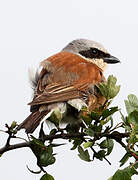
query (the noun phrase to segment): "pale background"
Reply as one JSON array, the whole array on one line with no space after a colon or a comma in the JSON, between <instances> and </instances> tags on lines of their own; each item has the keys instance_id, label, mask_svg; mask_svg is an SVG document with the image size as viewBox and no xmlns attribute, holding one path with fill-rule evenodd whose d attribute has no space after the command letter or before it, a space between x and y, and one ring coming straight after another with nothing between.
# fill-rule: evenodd
<instances>
[{"instance_id":1,"label":"pale background","mask_svg":"<svg viewBox=\"0 0 138 180\"><path fill-rule=\"evenodd\" d=\"M56 1L48 0L5 0L0 2L0 87L0 129L4 129L4 123L10 123L14 120L20 122L29 114L29 108L27 105L31 98L31 92L28 81L28 69L31 65L36 66L40 61L53 54L59 51L70 41L77 38L86 38L98 41L104 45L109 51L113 55L119 58L122 63L115 65L110 65L106 73L106 77L110 74L114 74L118 79L118 83L121 84L121 89L120 93L113 103L120 106L125 114L124 103L122 102L126 99L128 94L133 93L138 95L137 75L138 71L137 63L138 59L138 0L100 0L86 0L82 1L78 0L60 0ZM80 160L77 155L77 151L70 151L71 145L56 149L58 153L56 162L54 166L49 166L46 170L55 177L55 180L64 180L77 179L81 180L86 179L90 179L107 180L119 167L119 161L125 151L117 145L112 154L108 159L112 162L112 166L110 166L104 161L96 161L89 163ZM29 149L25 148L6 153L0 158L0 179L4 180L11 179L17 180L19 179L37 180L43 175L34 175L27 171L26 164L32 169L37 171L38 169L35 163L35 157ZM0 132L0 145L2 146L5 141L5 135ZM120 117L118 114L115 121L117 121ZM136 179L136 175L132 180Z\"/></svg>"}]
</instances>

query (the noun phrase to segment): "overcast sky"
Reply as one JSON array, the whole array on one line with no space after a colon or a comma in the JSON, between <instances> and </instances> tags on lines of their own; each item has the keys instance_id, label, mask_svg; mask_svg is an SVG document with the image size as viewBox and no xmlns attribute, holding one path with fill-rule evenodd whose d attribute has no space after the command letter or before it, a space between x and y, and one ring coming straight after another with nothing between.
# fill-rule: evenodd
<instances>
[{"instance_id":1,"label":"overcast sky","mask_svg":"<svg viewBox=\"0 0 138 180\"><path fill-rule=\"evenodd\" d=\"M43 59L58 52L69 42L77 38L85 38L97 41L103 44L110 53L120 59L122 63L115 65L110 65L106 72L106 78L110 74L114 74L118 79L118 84L121 84L121 90L118 96L112 104L122 107L125 114L124 101L129 93L135 93L138 97L138 86L137 82L138 64L138 0L100 0L59 0L55 1L49 0L0 0L0 82L1 86L0 93L0 109L1 118L0 129L4 129L4 123L10 123L14 120L20 122L26 118L29 114L29 108L27 105L31 98L31 90L28 81L28 68L32 66L36 67ZM76 151L70 151L71 146L69 145L57 149L58 154L56 164L47 168L47 171L55 177L55 180L64 180L77 179L81 180L88 179L107 180L119 167L119 160L125 153L119 145L117 145L109 159L112 163L111 167L104 160L103 162L96 160L95 162L87 163L79 159ZM33 170L38 170L38 169L35 163L35 157L29 149L25 148L6 153L0 158L0 179L6 179L22 180L26 179L33 180L38 180L42 175L34 175L27 171L26 164ZM0 132L0 145L2 146L5 141L5 136ZM118 114L115 121L119 118ZM136 180L135 176L132 180Z\"/></svg>"}]
</instances>

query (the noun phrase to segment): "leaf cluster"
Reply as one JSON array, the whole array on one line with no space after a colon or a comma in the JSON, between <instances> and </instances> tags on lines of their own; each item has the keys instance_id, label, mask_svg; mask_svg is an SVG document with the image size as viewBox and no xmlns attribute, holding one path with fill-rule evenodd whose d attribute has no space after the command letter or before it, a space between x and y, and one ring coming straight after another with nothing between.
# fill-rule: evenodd
<instances>
[{"instance_id":1,"label":"leaf cluster","mask_svg":"<svg viewBox=\"0 0 138 180\"><path fill-rule=\"evenodd\" d=\"M56 160L54 152L54 148L58 146L65 145L63 144L57 144L53 143L53 140L60 138L68 140L72 145L71 150L77 150L80 159L91 163L95 159L102 161L104 160L111 164L107 158L111 154L114 147L114 143L115 141L121 145L125 149L125 153L120 161L120 168L129 160L133 157L134 163L130 162L129 166L122 169L117 170L113 176L108 180L131 180L131 178L134 174L138 174L137 170L138 166L138 149L137 151L138 143L138 99L135 95L131 94L129 95L127 100L125 100L127 115L123 115L121 111L118 106L112 107L110 105L115 96L117 95L120 89L120 86L116 85L117 79L112 75L108 77L107 82L98 85L99 90L106 99L105 104L95 111L89 112L86 108L81 110L80 117L80 123L76 124L69 124L63 129L59 128L59 125L62 118L58 111L51 116L50 120L54 124L56 128L51 130L49 134L45 134L42 123L39 134L39 137L29 136L28 134L29 140L26 142L29 143L29 148L31 149L37 160L37 164L39 167L44 173L40 180L55 180L44 168L54 164ZM13 122L11 126L5 125L9 130L5 132L9 134L7 142L2 152L6 152L6 148L10 146L10 138L16 138L17 130L17 123ZM114 118L114 114L118 112L120 115L120 123L117 124ZM32 171L28 168L31 172L36 173Z\"/></svg>"}]
</instances>

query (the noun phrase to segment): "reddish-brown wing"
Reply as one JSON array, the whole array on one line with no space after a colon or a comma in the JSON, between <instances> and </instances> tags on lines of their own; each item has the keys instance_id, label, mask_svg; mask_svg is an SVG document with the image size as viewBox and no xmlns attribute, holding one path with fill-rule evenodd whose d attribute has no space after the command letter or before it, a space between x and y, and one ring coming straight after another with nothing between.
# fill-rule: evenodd
<instances>
[{"instance_id":1,"label":"reddish-brown wing","mask_svg":"<svg viewBox=\"0 0 138 180\"><path fill-rule=\"evenodd\" d=\"M99 82L103 81L104 78L102 74L102 70L97 66L91 62L89 62L82 58L81 56L67 52L61 52L41 62L42 70L39 79L35 96L33 100L30 104L31 105L44 104L56 102L66 101L70 99L79 98L80 98L86 95L88 91L89 87L99 83Z\"/></svg>"}]
</instances>

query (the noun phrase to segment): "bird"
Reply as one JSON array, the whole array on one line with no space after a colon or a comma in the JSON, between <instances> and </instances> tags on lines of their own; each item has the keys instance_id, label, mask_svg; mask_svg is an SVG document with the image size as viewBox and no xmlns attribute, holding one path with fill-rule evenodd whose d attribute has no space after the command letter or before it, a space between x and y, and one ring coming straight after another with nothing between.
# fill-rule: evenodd
<instances>
[{"instance_id":1,"label":"bird","mask_svg":"<svg viewBox=\"0 0 138 180\"><path fill-rule=\"evenodd\" d=\"M49 57L41 62L40 63L39 71L36 72L35 77L31 79L33 86L33 100L27 105L30 105L30 110L31 114L18 126L18 130L24 128L27 133L33 133L43 119L48 120L54 112L61 121L68 123L72 120L72 122L77 123L77 118L73 117L73 113L75 117L75 112L81 112L82 107L86 107L90 112L103 105L106 101L105 97L103 97L98 88L98 84L102 82L106 82L106 78L104 76L104 72L108 64L113 64L121 62L119 59L113 56L105 49L103 45L95 41L86 39L77 39L72 41L68 44L59 52Z\"/></svg>"}]
</instances>

